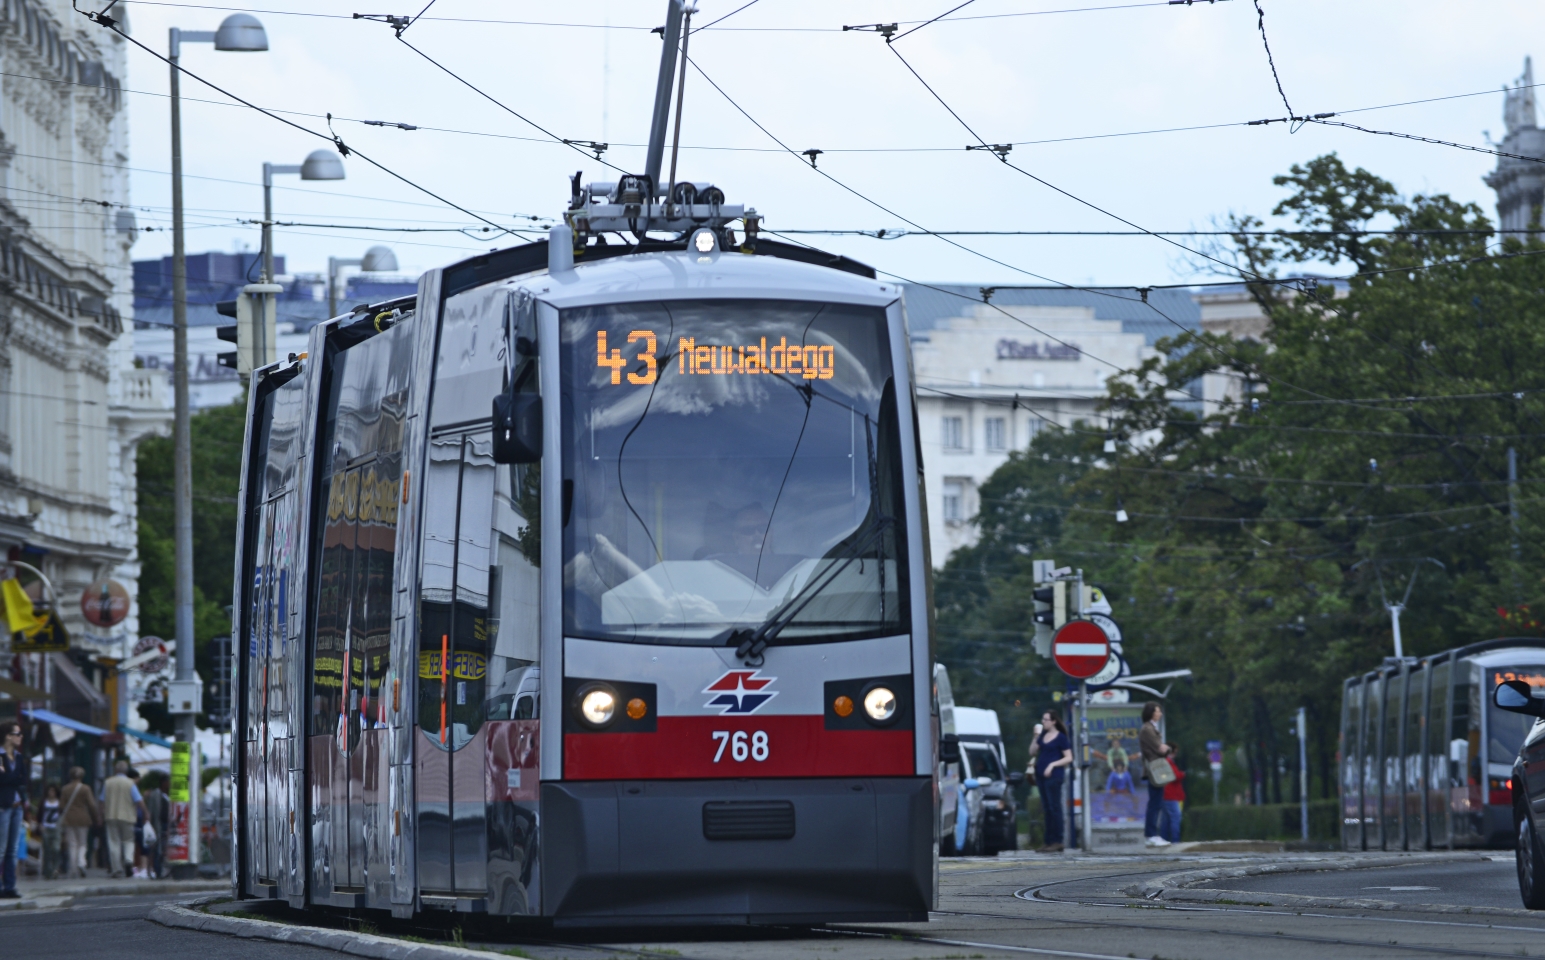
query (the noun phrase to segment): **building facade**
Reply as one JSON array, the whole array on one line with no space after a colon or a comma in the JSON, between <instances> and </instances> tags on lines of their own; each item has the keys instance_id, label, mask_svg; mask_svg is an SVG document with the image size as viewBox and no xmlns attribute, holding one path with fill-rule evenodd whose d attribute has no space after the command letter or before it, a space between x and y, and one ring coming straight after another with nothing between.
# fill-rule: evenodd
<instances>
[{"instance_id":1,"label":"building facade","mask_svg":"<svg viewBox=\"0 0 1545 960\"><path fill-rule=\"evenodd\" d=\"M12 654L4 647L5 676L54 693L55 707L83 702L92 722L110 721L93 659L98 656L121 657L137 638L138 603L131 603L127 619L109 630L89 625L80 608L81 592L97 579L116 579L137 597L135 452L139 440L169 427L169 392L164 371L135 369L131 313L130 252L136 230L128 202L128 121L123 94L127 43L73 12L69 0L0 0L0 548L4 577L18 575L35 597L45 592L26 567L38 568L52 585L63 624L72 638L71 655Z\"/></svg>"},{"instance_id":2,"label":"building facade","mask_svg":"<svg viewBox=\"0 0 1545 960\"><path fill-rule=\"evenodd\" d=\"M1545 206L1545 164L1509 157L1498 157L1497 168L1483 179L1497 194L1498 226L1504 230L1519 231L1539 228ZM1537 127L1536 100L1531 58L1525 58L1523 75L1507 90L1504 100L1504 118L1506 134L1498 149L1502 152L1545 160L1545 132Z\"/></svg>"},{"instance_id":3,"label":"building facade","mask_svg":"<svg viewBox=\"0 0 1545 960\"><path fill-rule=\"evenodd\" d=\"M988 292L990 303L982 303L983 288L975 286L904 284L916 382L933 563L941 567L952 551L975 542L977 529L969 523L980 508L980 487L1015 451L1024 449L1045 426L1103 428L1099 405L1109 378L1154 356L1157 340L1198 328L1201 310L1187 291L1150 291L1146 304L1137 289L1091 291L1056 288L1006 288Z\"/></svg>"}]
</instances>

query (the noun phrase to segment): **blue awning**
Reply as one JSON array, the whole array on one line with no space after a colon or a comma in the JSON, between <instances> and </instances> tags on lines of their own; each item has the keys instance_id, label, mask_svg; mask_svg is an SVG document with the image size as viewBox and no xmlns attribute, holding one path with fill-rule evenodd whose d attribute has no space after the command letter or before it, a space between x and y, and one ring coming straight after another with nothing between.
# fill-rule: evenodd
<instances>
[{"instance_id":1,"label":"blue awning","mask_svg":"<svg viewBox=\"0 0 1545 960\"><path fill-rule=\"evenodd\" d=\"M171 748L173 743L161 737L142 731L131 728L126 725L121 724L117 726L120 732L136 738L147 743L164 747Z\"/></svg>"},{"instance_id":2,"label":"blue awning","mask_svg":"<svg viewBox=\"0 0 1545 960\"><path fill-rule=\"evenodd\" d=\"M45 709L32 709L20 711L24 714L35 720L58 724L82 733L95 736L103 736L110 732Z\"/></svg>"}]
</instances>

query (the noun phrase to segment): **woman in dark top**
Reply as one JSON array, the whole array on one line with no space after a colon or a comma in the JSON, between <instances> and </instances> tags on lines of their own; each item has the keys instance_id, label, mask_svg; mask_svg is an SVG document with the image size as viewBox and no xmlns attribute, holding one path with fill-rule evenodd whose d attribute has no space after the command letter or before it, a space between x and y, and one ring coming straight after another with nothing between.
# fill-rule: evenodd
<instances>
[{"instance_id":1,"label":"woman in dark top","mask_svg":"<svg viewBox=\"0 0 1545 960\"><path fill-rule=\"evenodd\" d=\"M1030 749L1036 781L1045 817L1045 843L1040 852L1057 852L1063 850L1065 841L1064 828L1063 789L1066 773L1073 761L1073 753L1069 737L1056 708L1049 708L1044 712L1042 722L1034 727L1035 736Z\"/></svg>"}]
</instances>

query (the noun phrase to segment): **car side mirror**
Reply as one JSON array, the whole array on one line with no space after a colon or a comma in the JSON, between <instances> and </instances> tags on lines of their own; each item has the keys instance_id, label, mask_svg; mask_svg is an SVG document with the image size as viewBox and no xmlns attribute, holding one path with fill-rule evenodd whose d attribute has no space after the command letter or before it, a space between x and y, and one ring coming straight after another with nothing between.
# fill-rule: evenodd
<instances>
[{"instance_id":1,"label":"car side mirror","mask_svg":"<svg viewBox=\"0 0 1545 960\"><path fill-rule=\"evenodd\" d=\"M941 762L948 763L958 763L961 759L961 750L957 734L945 734L941 739L939 746L939 757Z\"/></svg>"},{"instance_id":2,"label":"car side mirror","mask_svg":"<svg viewBox=\"0 0 1545 960\"><path fill-rule=\"evenodd\" d=\"M493 433L493 460L501 464L518 464L538 462L541 458L543 434L541 397L536 394L520 393L506 394L495 396L492 403Z\"/></svg>"},{"instance_id":3,"label":"car side mirror","mask_svg":"<svg viewBox=\"0 0 1545 960\"><path fill-rule=\"evenodd\" d=\"M1519 680L1510 680L1498 684L1493 693L1493 702L1500 709L1539 718L1545 716L1545 699L1534 698L1531 686L1527 682Z\"/></svg>"},{"instance_id":4,"label":"car side mirror","mask_svg":"<svg viewBox=\"0 0 1545 960\"><path fill-rule=\"evenodd\" d=\"M1007 773L1007 782L1012 786L1018 786L1024 783L1025 779L1025 775L1023 771L1014 770Z\"/></svg>"}]
</instances>

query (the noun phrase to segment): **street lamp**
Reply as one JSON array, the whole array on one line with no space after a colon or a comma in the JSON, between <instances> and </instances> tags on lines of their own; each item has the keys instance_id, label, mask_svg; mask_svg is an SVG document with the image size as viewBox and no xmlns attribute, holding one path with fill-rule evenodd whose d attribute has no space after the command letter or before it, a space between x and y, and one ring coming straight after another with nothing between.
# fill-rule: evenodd
<instances>
[{"instance_id":1,"label":"street lamp","mask_svg":"<svg viewBox=\"0 0 1545 960\"><path fill-rule=\"evenodd\" d=\"M238 13L227 17L216 31L183 31L174 27L169 30L173 244L174 407L174 516L176 679L187 682L193 679L194 633L191 479L191 448L188 380L186 268L183 214L179 57L182 42L213 43L217 51L242 52L267 51L268 43L263 26L254 16ZM176 717L176 739L191 744L195 739L195 716L190 713ZM194 845L196 851L197 787L194 783Z\"/></svg>"},{"instance_id":2,"label":"street lamp","mask_svg":"<svg viewBox=\"0 0 1545 960\"><path fill-rule=\"evenodd\" d=\"M263 283L274 283L274 271L271 229L273 220L271 199L272 177L276 174L299 174L302 180L320 181L345 179L345 172L341 159L335 152L324 149L318 149L309 154L301 165L263 163L264 213L262 227Z\"/></svg>"},{"instance_id":3,"label":"street lamp","mask_svg":"<svg viewBox=\"0 0 1545 960\"><path fill-rule=\"evenodd\" d=\"M337 288L338 270L343 267L357 266L366 272L393 272L399 269L394 253L390 248L383 245L369 247L361 259L328 257L328 285L329 317L337 315Z\"/></svg>"}]
</instances>

